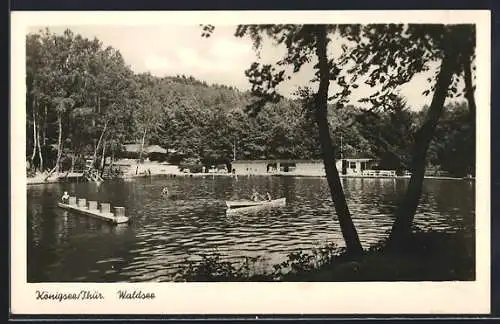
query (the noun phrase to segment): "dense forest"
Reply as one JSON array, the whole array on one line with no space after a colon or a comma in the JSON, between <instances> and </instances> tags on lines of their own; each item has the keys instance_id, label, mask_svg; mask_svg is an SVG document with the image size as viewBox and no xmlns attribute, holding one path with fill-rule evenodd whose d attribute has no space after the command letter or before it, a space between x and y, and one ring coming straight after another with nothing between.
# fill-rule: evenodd
<instances>
[{"instance_id":1,"label":"dense forest","mask_svg":"<svg viewBox=\"0 0 500 324\"><path fill-rule=\"evenodd\" d=\"M128 66L118 50L105 46L97 39L87 39L68 30L62 35L45 30L26 36L26 156L30 170L57 172L80 166L85 157L92 157L96 166L103 168L105 157L117 158L125 143L157 144L167 149L175 150L177 154L170 157L172 162L200 163L204 164L225 163L232 160L236 150L236 159L290 158L299 159L319 159L321 155L315 123L300 100L285 99L277 103L269 103L255 116L247 112L247 107L258 99L250 93L223 85L210 85L191 76L157 77L147 73L137 74ZM352 106L329 106L328 117L335 147L342 147L342 152L336 152L338 157L369 157L378 159L381 169L412 170L410 155L412 136L426 114L427 107L409 107L403 98L398 98L391 110L379 111ZM470 120L466 101L447 106L429 150L428 160L430 169L442 170L458 176L474 173L475 163L475 121Z\"/></svg>"}]
</instances>

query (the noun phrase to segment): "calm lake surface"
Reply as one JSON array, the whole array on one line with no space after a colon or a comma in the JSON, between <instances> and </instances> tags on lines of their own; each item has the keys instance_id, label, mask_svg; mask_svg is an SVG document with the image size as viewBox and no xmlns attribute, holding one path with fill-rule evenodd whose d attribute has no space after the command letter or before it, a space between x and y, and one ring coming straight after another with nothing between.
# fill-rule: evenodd
<instances>
[{"instance_id":1,"label":"calm lake surface","mask_svg":"<svg viewBox=\"0 0 500 324\"><path fill-rule=\"evenodd\" d=\"M230 261L240 262L244 256L263 257L262 267L269 267L286 259L288 253L298 250L309 250L332 241L343 247L342 238L325 178L263 177L232 177L162 177L144 178L127 181L106 182L98 186L94 183L29 185L27 193L28 282L71 281L103 282L136 281L170 281L186 260L198 260L202 254L218 252ZM392 214L398 199L405 191L408 179L343 179L343 185L353 218L364 247L383 239L393 220ZM437 180L425 179L423 195L415 220L416 225L454 231L459 229L474 230L474 206L475 184L457 180ZM77 196L125 207L132 224L114 226L88 217L75 215L57 207L57 201L65 190ZM225 199L248 198L253 187L264 194L267 190L275 197L287 197L287 207L264 210L249 215L225 215ZM160 191L166 185L175 196L171 199L163 198Z\"/></svg>"}]
</instances>

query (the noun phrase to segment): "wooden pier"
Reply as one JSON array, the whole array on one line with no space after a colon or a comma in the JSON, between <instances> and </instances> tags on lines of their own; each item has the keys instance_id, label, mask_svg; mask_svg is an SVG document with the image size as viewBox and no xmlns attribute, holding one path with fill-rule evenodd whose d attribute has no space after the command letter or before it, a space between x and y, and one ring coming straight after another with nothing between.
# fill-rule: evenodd
<instances>
[{"instance_id":1,"label":"wooden pier","mask_svg":"<svg viewBox=\"0 0 500 324\"><path fill-rule=\"evenodd\" d=\"M108 203L100 203L98 208L98 201L88 201L84 198L70 197L68 203L59 202L58 207L71 211L103 220L116 224L121 224L129 222L129 218L125 215L125 207L114 207L114 214L111 210L111 205Z\"/></svg>"}]
</instances>

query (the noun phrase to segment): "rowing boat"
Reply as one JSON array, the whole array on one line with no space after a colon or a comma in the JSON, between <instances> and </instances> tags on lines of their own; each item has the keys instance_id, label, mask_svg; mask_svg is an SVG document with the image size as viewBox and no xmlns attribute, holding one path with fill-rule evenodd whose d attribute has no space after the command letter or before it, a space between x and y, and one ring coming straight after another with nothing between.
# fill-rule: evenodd
<instances>
[{"instance_id":1,"label":"rowing boat","mask_svg":"<svg viewBox=\"0 0 500 324\"><path fill-rule=\"evenodd\" d=\"M87 207L78 207L80 206L66 204L59 202L57 207L67 210L90 216L97 218L117 224L127 223L129 222L129 218L125 216L116 216L111 212L102 212L98 209L94 210Z\"/></svg>"},{"instance_id":2,"label":"rowing boat","mask_svg":"<svg viewBox=\"0 0 500 324\"><path fill-rule=\"evenodd\" d=\"M286 205L286 198L278 198L280 199L266 200L258 201L244 200L230 201L226 201L227 210L225 211L228 213L242 212L258 210L262 208L273 207L280 207Z\"/></svg>"}]
</instances>

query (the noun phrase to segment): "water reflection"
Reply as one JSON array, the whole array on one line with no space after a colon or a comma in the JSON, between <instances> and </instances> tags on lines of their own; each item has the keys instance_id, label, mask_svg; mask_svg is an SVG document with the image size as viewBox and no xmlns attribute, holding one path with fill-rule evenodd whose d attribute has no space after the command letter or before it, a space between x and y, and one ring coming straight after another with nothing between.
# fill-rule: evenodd
<instances>
[{"instance_id":1,"label":"water reflection","mask_svg":"<svg viewBox=\"0 0 500 324\"><path fill-rule=\"evenodd\" d=\"M198 178L179 177L175 178L150 178L131 181L106 182L99 186L89 183L30 186L28 190L28 281L162 281L171 280L176 271L186 260L198 259L200 254L217 251L230 261L240 261L243 256L264 257L266 266L282 261L288 253L301 249L309 249L328 242L343 243L326 180L321 178L263 177L216 177ZM343 179L343 185L354 222L365 247L381 239L392 224L395 205L407 186L407 180L379 179ZM441 229L456 230L460 228L474 229L474 187L460 181L426 180L420 206L415 220L416 224ZM132 220L132 224L115 226L90 218L63 211L56 207L56 200L65 190L88 199L124 206ZM287 207L261 211L246 215L225 215L225 199L247 198L254 187L261 192L269 191L274 197L287 197ZM175 194L173 198L164 198L160 191L165 185Z\"/></svg>"}]
</instances>

